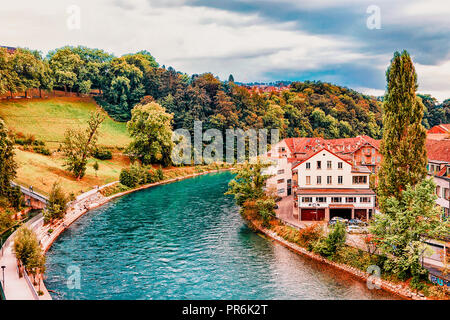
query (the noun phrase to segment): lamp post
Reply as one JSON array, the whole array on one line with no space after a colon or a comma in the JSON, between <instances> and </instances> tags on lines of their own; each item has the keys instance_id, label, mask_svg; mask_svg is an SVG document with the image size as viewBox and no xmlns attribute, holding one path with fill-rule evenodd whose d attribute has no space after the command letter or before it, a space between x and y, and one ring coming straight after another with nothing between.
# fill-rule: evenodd
<instances>
[{"instance_id":1,"label":"lamp post","mask_svg":"<svg viewBox=\"0 0 450 320\"><path fill-rule=\"evenodd\" d=\"M2 265L4 266L1 266L2 270L3 280L3 290L5 290L5 278L4 274L6 266Z\"/></svg>"}]
</instances>

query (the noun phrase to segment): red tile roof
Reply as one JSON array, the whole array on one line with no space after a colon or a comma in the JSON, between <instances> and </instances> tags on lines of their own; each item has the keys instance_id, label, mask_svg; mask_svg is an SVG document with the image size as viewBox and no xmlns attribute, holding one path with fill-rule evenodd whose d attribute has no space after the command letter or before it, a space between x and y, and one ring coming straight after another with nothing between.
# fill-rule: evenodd
<instances>
[{"instance_id":1,"label":"red tile roof","mask_svg":"<svg viewBox=\"0 0 450 320\"><path fill-rule=\"evenodd\" d=\"M354 152L363 146L368 144L371 145L377 149L379 149L380 141L364 135L365 136L359 136L352 138L330 139L326 139L318 137L312 138L288 138L284 140L290 151L296 154L300 154L305 155L316 152L317 150L325 148L335 153L339 153L348 154Z\"/></svg>"},{"instance_id":2,"label":"red tile roof","mask_svg":"<svg viewBox=\"0 0 450 320\"><path fill-rule=\"evenodd\" d=\"M450 141L449 139L443 140L437 140L427 139L426 142L427 155L429 160L441 161L450 162Z\"/></svg>"},{"instance_id":3,"label":"red tile roof","mask_svg":"<svg viewBox=\"0 0 450 320\"><path fill-rule=\"evenodd\" d=\"M450 133L450 124L441 124L433 127L428 130L427 133L434 133L432 134L441 133Z\"/></svg>"}]
</instances>

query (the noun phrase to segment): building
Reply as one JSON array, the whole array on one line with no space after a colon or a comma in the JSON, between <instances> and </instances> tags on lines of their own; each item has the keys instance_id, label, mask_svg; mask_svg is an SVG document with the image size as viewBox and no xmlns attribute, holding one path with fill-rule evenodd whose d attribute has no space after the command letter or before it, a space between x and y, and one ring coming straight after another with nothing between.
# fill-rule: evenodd
<instances>
[{"instance_id":1,"label":"building","mask_svg":"<svg viewBox=\"0 0 450 320\"><path fill-rule=\"evenodd\" d=\"M427 139L434 140L440 140L449 139L450 137L450 124L441 124L433 127L427 131Z\"/></svg>"},{"instance_id":2,"label":"building","mask_svg":"<svg viewBox=\"0 0 450 320\"><path fill-rule=\"evenodd\" d=\"M316 221L323 220L327 221L336 216L338 216L349 219L356 218L363 220L368 220L373 214L375 207L375 193L369 188L369 178L371 171L365 166L355 166L352 162L325 148L321 148L300 162L293 166L292 171L298 178L298 185L296 189L295 195L298 211L298 219L302 221Z\"/></svg>"},{"instance_id":3,"label":"building","mask_svg":"<svg viewBox=\"0 0 450 320\"><path fill-rule=\"evenodd\" d=\"M442 209L443 217L449 217L450 211L450 143L450 139L437 140L427 139L426 143L428 159L428 176L432 177L436 185L436 192L437 198L436 202Z\"/></svg>"},{"instance_id":4,"label":"building","mask_svg":"<svg viewBox=\"0 0 450 320\"><path fill-rule=\"evenodd\" d=\"M376 173L381 162L381 155L379 152L380 141L366 136L359 136L354 138L333 139L313 138L291 138L283 139L271 148L267 155L268 159L274 163L273 167L269 168L267 172L273 175L267 182L268 187L277 190L278 195L283 196L290 195L297 185L297 172L292 172L292 168L300 162L307 158L313 153L324 148L330 151L349 162L354 166L363 166L368 168L370 172Z\"/></svg>"}]
</instances>

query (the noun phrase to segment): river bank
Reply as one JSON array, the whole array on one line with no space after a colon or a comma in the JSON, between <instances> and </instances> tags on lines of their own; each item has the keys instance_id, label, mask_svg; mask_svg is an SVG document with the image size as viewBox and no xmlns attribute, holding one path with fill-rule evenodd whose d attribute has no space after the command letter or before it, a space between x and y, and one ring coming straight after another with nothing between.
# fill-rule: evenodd
<instances>
[{"instance_id":1,"label":"river bank","mask_svg":"<svg viewBox=\"0 0 450 320\"><path fill-rule=\"evenodd\" d=\"M377 287L409 300L431 300L426 297L417 293L410 289L406 283L394 283L374 276L357 268L345 264L333 262L294 243L288 241L281 237L275 232L268 229L253 221L247 221L249 227L257 232L259 232L273 240L283 245L296 253L307 257L314 260L350 274L358 279L367 283L373 288Z\"/></svg>"},{"instance_id":2,"label":"river bank","mask_svg":"<svg viewBox=\"0 0 450 320\"><path fill-rule=\"evenodd\" d=\"M110 183L87 192L77 197L77 199L70 203L65 218L55 223L44 225L42 216L33 223L33 229L36 234L44 253L46 253L59 236L72 224L89 211L104 205L112 200L134 192L195 177L212 173L229 171L233 168L225 168L223 169L209 170L202 172L190 174L140 186L126 191L114 194L110 196L103 196L101 191L119 182L118 181ZM27 292L32 290L25 278L19 278L14 267L16 259L12 250L12 240L5 250L5 254L2 259L9 262L10 268L8 268L9 272L4 277L8 283L16 283L19 285L9 286L5 293L6 299L23 300L29 300L36 296L36 292ZM42 294L38 300L52 300L51 296L42 280L40 287Z\"/></svg>"}]
</instances>

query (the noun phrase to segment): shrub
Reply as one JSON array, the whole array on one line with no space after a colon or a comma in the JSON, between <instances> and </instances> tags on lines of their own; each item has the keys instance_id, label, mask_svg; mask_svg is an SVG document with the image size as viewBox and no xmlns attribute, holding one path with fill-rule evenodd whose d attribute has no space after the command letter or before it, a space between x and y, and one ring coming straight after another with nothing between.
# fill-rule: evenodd
<instances>
[{"instance_id":1,"label":"shrub","mask_svg":"<svg viewBox=\"0 0 450 320\"><path fill-rule=\"evenodd\" d=\"M160 168L155 171L151 167L147 166L142 166L137 164L133 164L127 169L122 169L119 179L121 184L130 188L133 188L139 185L161 181L163 177L162 169Z\"/></svg>"},{"instance_id":2,"label":"shrub","mask_svg":"<svg viewBox=\"0 0 450 320\"><path fill-rule=\"evenodd\" d=\"M94 157L95 158L101 160L108 160L112 159L112 153L110 150L104 149L98 149L96 150L95 150L93 155Z\"/></svg>"},{"instance_id":3,"label":"shrub","mask_svg":"<svg viewBox=\"0 0 450 320\"><path fill-rule=\"evenodd\" d=\"M164 179L164 173L160 165L158 169L157 168L157 173L156 171L158 181L160 181Z\"/></svg>"},{"instance_id":4,"label":"shrub","mask_svg":"<svg viewBox=\"0 0 450 320\"><path fill-rule=\"evenodd\" d=\"M258 213L263 222L263 226L267 228L268 227L270 227L270 222L273 218L275 215L274 209L275 203L274 199L270 198L265 198L267 199L258 199L256 202Z\"/></svg>"},{"instance_id":5,"label":"shrub","mask_svg":"<svg viewBox=\"0 0 450 320\"><path fill-rule=\"evenodd\" d=\"M50 155L50 150L44 146L40 145L36 146L34 146L33 149L34 152L48 156Z\"/></svg>"},{"instance_id":6,"label":"shrub","mask_svg":"<svg viewBox=\"0 0 450 320\"><path fill-rule=\"evenodd\" d=\"M121 184L126 186L130 188L134 188L137 184L137 179L131 173L129 169L122 169L120 174L119 179Z\"/></svg>"},{"instance_id":7,"label":"shrub","mask_svg":"<svg viewBox=\"0 0 450 320\"><path fill-rule=\"evenodd\" d=\"M344 224L337 222L332 228L332 229L326 238L321 239L315 243L313 247L313 251L325 257L330 257L336 254L337 250L343 246L345 242L346 236L346 232Z\"/></svg>"},{"instance_id":8,"label":"shrub","mask_svg":"<svg viewBox=\"0 0 450 320\"><path fill-rule=\"evenodd\" d=\"M323 237L322 233L323 233L321 228L320 225L314 224L307 226L307 227L300 230L299 231L299 245L300 245L307 248L307 249L311 251L312 249L312 245L316 242L321 238Z\"/></svg>"}]
</instances>

